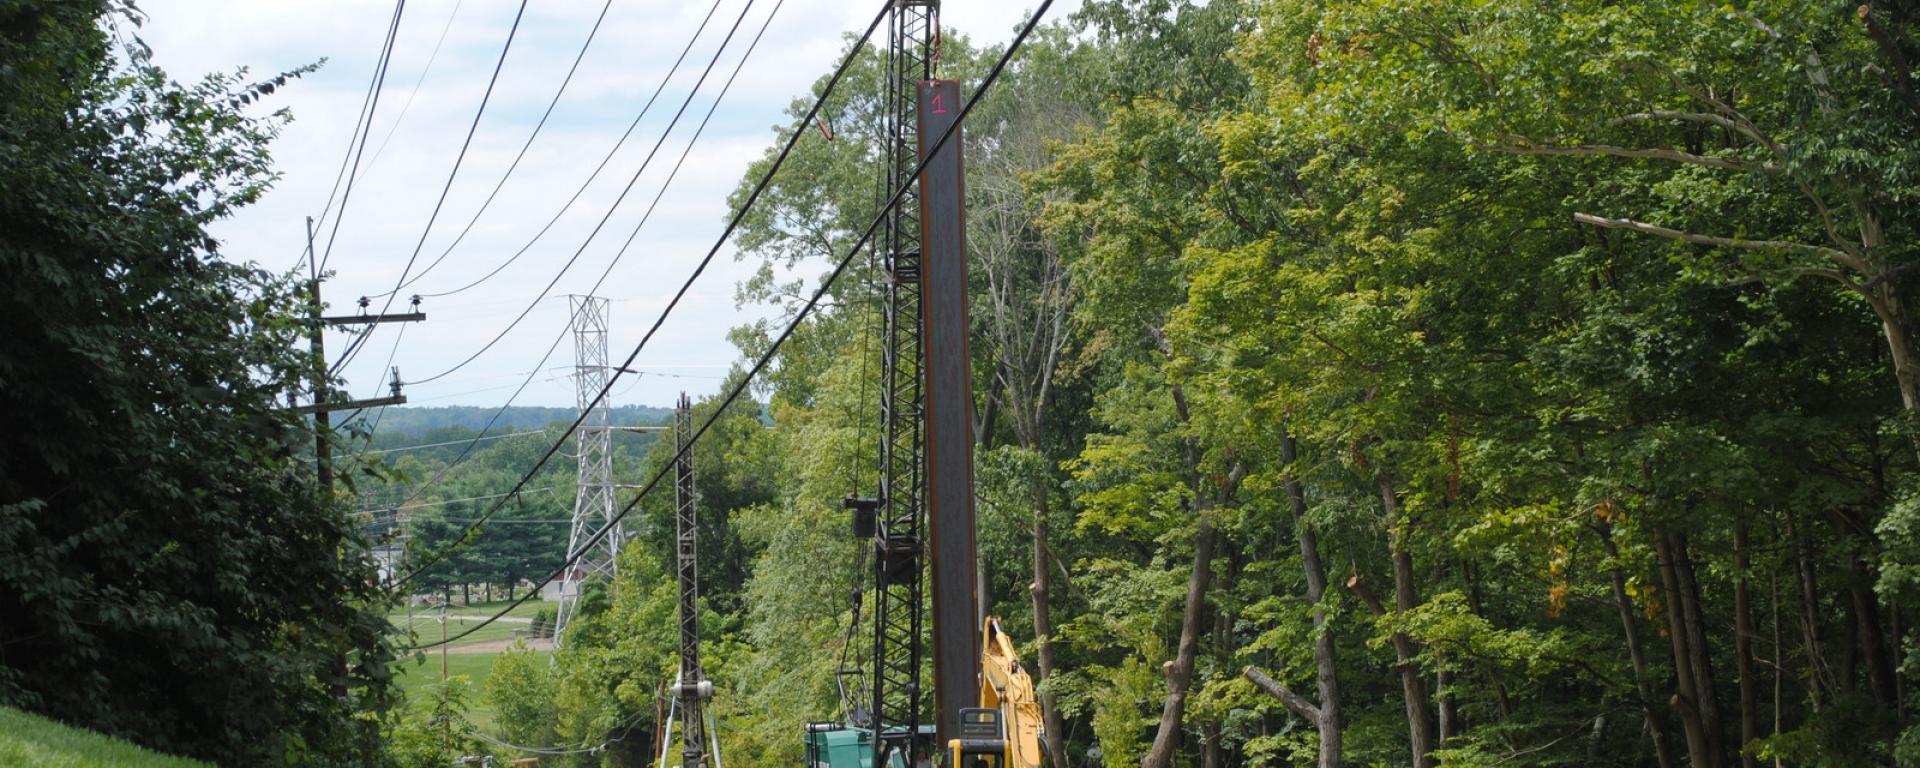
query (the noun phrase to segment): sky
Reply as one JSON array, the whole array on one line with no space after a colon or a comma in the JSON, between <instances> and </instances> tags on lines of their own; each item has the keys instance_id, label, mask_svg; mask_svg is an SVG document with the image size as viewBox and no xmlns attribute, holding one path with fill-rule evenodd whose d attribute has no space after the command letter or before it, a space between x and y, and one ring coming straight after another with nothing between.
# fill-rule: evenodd
<instances>
[{"instance_id":1,"label":"sky","mask_svg":"<svg viewBox=\"0 0 1920 768\"><path fill-rule=\"evenodd\" d=\"M554 218L619 140L713 6L709 3L632 0L533 0L527 3L490 99L450 186L448 181L521 4L507 0L408 0L350 198L324 216L316 238L330 276L323 289L331 315L356 313L356 299L391 292L417 248L410 279L389 311L406 311L408 296L456 290L495 269L532 240L525 254L487 281L445 297L423 298L427 322L378 326L342 373L354 398L385 396L388 360L398 367L410 405L502 405L533 372L516 405L573 406L568 295L589 292L610 299L610 356L623 361L725 227L725 199L751 162L770 147L786 106L836 63L844 33L861 31L879 6L871 1L791 0L765 0L724 0L644 119L570 209ZM181 83L243 67L256 79L324 60L320 70L288 83L252 109L261 114L285 107L294 117L272 148L281 178L262 201L211 227L226 257L282 272L301 262L306 217L320 218L343 162L394 9L393 0L141 0L147 19L140 31L159 64ZM736 307L734 287L755 269L727 247L695 285L640 356L613 391L613 404L669 405L683 389L697 398L716 391L739 356L725 332L764 314L757 306ZM942 7L942 23L983 46L1008 41L1039 0L958 0ZM604 7L607 16L545 126L471 232L454 244L527 141ZM763 22L767 31L650 217L642 219L697 126ZM741 26L673 130L660 139L736 18ZM337 360L352 340L344 330L328 333L327 350ZM1057 0L1048 20L1064 18L1079 2ZM657 156L635 176L657 143Z\"/></svg>"}]
</instances>

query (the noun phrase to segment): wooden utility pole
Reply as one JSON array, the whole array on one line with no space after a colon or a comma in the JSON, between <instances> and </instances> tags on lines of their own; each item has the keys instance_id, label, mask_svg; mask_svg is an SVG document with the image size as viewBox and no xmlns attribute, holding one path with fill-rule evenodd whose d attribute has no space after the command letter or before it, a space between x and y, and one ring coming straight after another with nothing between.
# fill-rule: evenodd
<instances>
[{"instance_id":1,"label":"wooden utility pole","mask_svg":"<svg viewBox=\"0 0 1920 768\"><path fill-rule=\"evenodd\" d=\"M372 325L393 322L422 322L427 316L418 310L418 296L413 299L414 311L405 313L364 314L331 316L322 316L321 279L318 263L312 256L314 243L313 220L308 216L306 226L310 277L308 285L308 337L313 360L310 382L312 403L290 409L295 414L313 414L315 421L315 443L318 483L323 493L331 493L333 473L331 457L331 412L403 404L407 402L402 392L397 368L393 372L390 397L359 400L334 401L331 396L324 344L324 330L328 327L354 325Z\"/></svg>"}]
</instances>

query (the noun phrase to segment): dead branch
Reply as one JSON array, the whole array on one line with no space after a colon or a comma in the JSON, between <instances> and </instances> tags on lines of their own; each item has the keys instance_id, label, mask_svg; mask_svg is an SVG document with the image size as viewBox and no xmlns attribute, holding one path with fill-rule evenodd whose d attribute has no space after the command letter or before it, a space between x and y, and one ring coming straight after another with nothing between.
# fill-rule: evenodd
<instances>
[{"instance_id":1,"label":"dead branch","mask_svg":"<svg viewBox=\"0 0 1920 768\"><path fill-rule=\"evenodd\" d=\"M1291 712L1309 722L1317 723L1320 716L1320 709L1307 699L1293 692L1255 667L1249 665L1243 669L1243 676L1263 691L1281 701Z\"/></svg>"},{"instance_id":2,"label":"dead branch","mask_svg":"<svg viewBox=\"0 0 1920 768\"><path fill-rule=\"evenodd\" d=\"M1824 257L1862 273L1869 272L1865 264L1852 255L1837 249L1787 241L1730 238L1692 233L1627 219L1612 219L1584 213L1574 213L1574 221L1608 229L1622 229L1669 239L1704 245L1752 250L1793 252ZM1831 276L1843 277L1837 274Z\"/></svg>"}]
</instances>

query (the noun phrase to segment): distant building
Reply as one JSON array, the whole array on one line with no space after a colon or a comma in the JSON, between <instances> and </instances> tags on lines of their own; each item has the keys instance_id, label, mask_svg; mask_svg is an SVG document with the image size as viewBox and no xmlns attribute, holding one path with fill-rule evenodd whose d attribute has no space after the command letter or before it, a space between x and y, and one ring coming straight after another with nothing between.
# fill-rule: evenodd
<instances>
[{"instance_id":1,"label":"distant building","mask_svg":"<svg viewBox=\"0 0 1920 768\"><path fill-rule=\"evenodd\" d=\"M552 602L578 596L580 586L586 577L587 573L584 569L573 568L561 577L550 581L543 585L541 589L541 600Z\"/></svg>"}]
</instances>

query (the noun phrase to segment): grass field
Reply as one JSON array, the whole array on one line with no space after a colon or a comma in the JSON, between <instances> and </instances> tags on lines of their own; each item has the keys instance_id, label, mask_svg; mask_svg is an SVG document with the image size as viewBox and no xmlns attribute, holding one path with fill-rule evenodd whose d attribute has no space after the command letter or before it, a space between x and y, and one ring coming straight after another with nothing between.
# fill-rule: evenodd
<instances>
[{"instance_id":1,"label":"grass field","mask_svg":"<svg viewBox=\"0 0 1920 768\"><path fill-rule=\"evenodd\" d=\"M448 677L464 675L469 679L468 701L469 705L468 717L477 727L486 728L492 725L493 713L482 697L485 682L497 653L450 654L446 655L447 673ZM430 653L422 664L404 660L397 681L410 702L417 704L427 699L426 688L440 682L440 655ZM551 652L539 651L543 658Z\"/></svg>"},{"instance_id":2,"label":"grass field","mask_svg":"<svg viewBox=\"0 0 1920 768\"><path fill-rule=\"evenodd\" d=\"M524 635L532 626L527 622L543 609L552 611L555 607L551 602L530 601L509 611L507 616L520 621L496 622L454 642L452 647L501 640ZM447 635L451 636L473 627L508 605L506 600L447 609ZM421 642L434 642L440 638L440 609L415 607L411 615L411 626ZM395 627L404 630L408 628L409 614L405 608L390 612L389 619Z\"/></svg>"},{"instance_id":3,"label":"grass field","mask_svg":"<svg viewBox=\"0 0 1920 768\"><path fill-rule=\"evenodd\" d=\"M162 755L125 742L11 709L0 708L0 766L33 766L37 768L212 768L208 763Z\"/></svg>"},{"instance_id":4,"label":"grass field","mask_svg":"<svg viewBox=\"0 0 1920 768\"><path fill-rule=\"evenodd\" d=\"M525 635L532 627L527 621L544 608L552 610L555 604L529 600L506 615L521 621L491 623L450 644L446 660L448 676L466 676L470 683L468 699L470 720L482 729L492 725L493 713L483 700L484 685L498 652L460 653L461 647L510 639ZM426 687L439 683L441 659L438 653L428 650L424 663L416 664L410 660L402 661L397 680L410 702L424 702L427 697ZM446 635L450 637L478 625L509 604L505 601L447 609ZM436 642L441 638L440 609L415 607L411 616L411 626L421 643ZM408 612L403 608L389 613L389 619L398 630L406 631L409 621Z\"/></svg>"}]
</instances>

